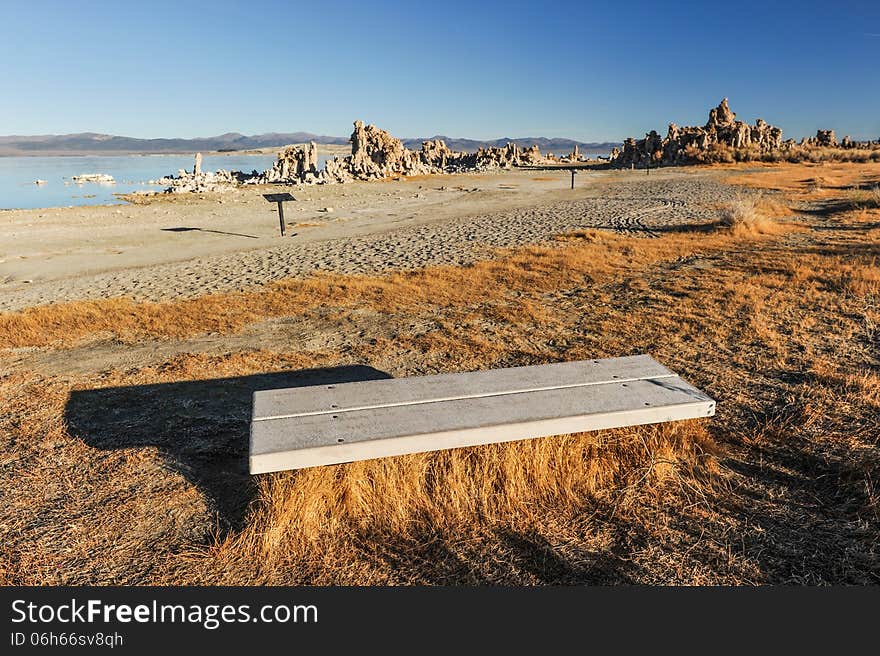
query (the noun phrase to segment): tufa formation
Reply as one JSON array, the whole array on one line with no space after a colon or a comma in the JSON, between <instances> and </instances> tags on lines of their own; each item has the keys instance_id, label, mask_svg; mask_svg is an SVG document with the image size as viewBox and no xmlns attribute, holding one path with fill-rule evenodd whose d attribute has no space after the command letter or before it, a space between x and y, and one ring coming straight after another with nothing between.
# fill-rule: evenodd
<instances>
[{"instance_id":1,"label":"tufa formation","mask_svg":"<svg viewBox=\"0 0 880 656\"><path fill-rule=\"evenodd\" d=\"M638 140L631 138L625 140L622 149L613 149L611 156L612 165L620 167L640 167L683 164L704 161L706 153L718 148L746 149L760 153L767 153L783 147L782 130L759 118L753 126L736 119L736 114L729 108L728 99L724 98L718 106L710 110L706 126L678 126L673 123L669 124L666 137L662 138L656 131L649 132L644 139Z\"/></svg>"},{"instance_id":2,"label":"tufa formation","mask_svg":"<svg viewBox=\"0 0 880 656\"><path fill-rule=\"evenodd\" d=\"M350 141L352 145L352 154L342 159L338 158L328 161L323 172L325 182L345 182L351 180L371 180L403 175L413 175L510 167L543 162L539 148L535 146L524 150L512 142L503 147L480 148L476 153L453 151L440 139L424 141L420 151L413 151L406 148L402 142L385 131L372 125L366 125L361 121L355 121Z\"/></svg>"},{"instance_id":3,"label":"tufa formation","mask_svg":"<svg viewBox=\"0 0 880 656\"><path fill-rule=\"evenodd\" d=\"M558 162L580 162L582 157L576 144L572 153L559 159L542 155L538 146L522 147L512 142L500 147L483 147L472 153L451 150L442 139L425 140L418 151L408 149L403 142L384 130L357 120L350 138L351 155L329 159L322 170L318 168L318 147L315 141L303 146L294 145L283 147L271 168L262 172L254 171L250 173L220 170L213 173L201 171L201 156L197 155L193 170L180 170L177 176L167 176L150 183L166 185L168 193L224 191L242 184L312 184L343 183L356 180L376 180L401 176L491 170Z\"/></svg>"}]
</instances>

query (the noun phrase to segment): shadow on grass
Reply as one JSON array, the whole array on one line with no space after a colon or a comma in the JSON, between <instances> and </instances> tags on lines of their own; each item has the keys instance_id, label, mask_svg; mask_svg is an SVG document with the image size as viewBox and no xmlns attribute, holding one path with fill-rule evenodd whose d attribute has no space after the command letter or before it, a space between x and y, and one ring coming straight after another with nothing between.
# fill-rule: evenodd
<instances>
[{"instance_id":1,"label":"shadow on grass","mask_svg":"<svg viewBox=\"0 0 880 656\"><path fill-rule=\"evenodd\" d=\"M258 390L301 387L391 378L389 374L368 366L354 365L322 369L315 369L216 379L72 391L65 410L65 418L71 434L92 447L105 450L151 447L158 449L172 469L180 473L201 490L218 514L223 530L239 528L256 490L255 479L248 474L249 427L253 393Z\"/></svg>"},{"instance_id":2,"label":"shadow on grass","mask_svg":"<svg viewBox=\"0 0 880 656\"><path fill-rule=\"evenodd\" d=\"M566 544L563 548L535 529L518 530L507 526L499 526L476 537L459 539L454 536L425 535L413 540L398 539L392 536L362 536L363 543L370 546L362 553L380 572L391 573L395 584L419 585L585 585L631 584L638 581L640 567L630 559L631 552L648 544L649 538L644 529L627 524L626 530L619 531L621 540L607 551L592 550L587 544Z\"/></svg>"},{"instance_id":3,"label":"shadow on grass","mask_svg":"<svg viewBox=\"0 0 880 656\"><path fill-rule=\"evenodd\" d=\"M714 233L724 228L720 221L714 221L703 223L691 223L651 226L647 231L655 233L680 234L705 234Z\"/></svg>"},{"instance_id":4,"label":"shadow on grass","mask_svg":"<svg viewBox=\"0 0 880 656\"><path fill-rule=\"evenodd\" d=\"M862 243L821 244L804 248L802 252L827 257L837 257L846 258L851 261L859 259L866 261L876 260L880 255L880 243L876 242L866 241Z\"/></svg>"}]
</instances>

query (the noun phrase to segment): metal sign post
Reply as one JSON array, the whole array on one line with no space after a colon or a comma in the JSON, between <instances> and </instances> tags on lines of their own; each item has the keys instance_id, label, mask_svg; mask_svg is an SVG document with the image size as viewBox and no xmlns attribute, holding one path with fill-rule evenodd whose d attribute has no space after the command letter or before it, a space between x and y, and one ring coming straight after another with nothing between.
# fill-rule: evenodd
<instances>
[{"instance_id":1,"label":"metal sign post","mask_svg":"<svg viewBox=\"0 0 880 656\"><path fill-rule=\"evenodd\" d=\"M296 199L289 193L279 193L277 194L264 194L263 197L268 201L277 203L278 209L281 236L285 237L285 225L283 211L283 202L289 201L293 201Z\"/></svg>"},{"instance_id":2,"label":"metal sign post","mask_svg":"<svg viewBox=\"0 0 880 656\"><path fill-rule=\"evenodd\" d=\"M570 169L571 177L571 190L575 188L574 182L575 184L575 177L576 171L574 168Z\"/></svg>"}]
</instances>

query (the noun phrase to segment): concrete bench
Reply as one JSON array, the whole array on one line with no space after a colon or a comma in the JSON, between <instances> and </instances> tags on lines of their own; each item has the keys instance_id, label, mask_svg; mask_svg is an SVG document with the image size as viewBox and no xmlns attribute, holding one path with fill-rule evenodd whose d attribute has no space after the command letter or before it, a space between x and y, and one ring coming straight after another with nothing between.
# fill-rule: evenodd
<instances>
[{"instance_id":1,"label":"concrete bench","mask_svg":"<svg viewBox=\"0 0 880 656\"><path fill-rule=\"evenodd\" d=\"M715 413L715 401L645 354L620 358L581 361L472 372L259 391L254 393L250 441L250 472L254 474L554 435L711 416Z\"/></svg>"}]
</instances>

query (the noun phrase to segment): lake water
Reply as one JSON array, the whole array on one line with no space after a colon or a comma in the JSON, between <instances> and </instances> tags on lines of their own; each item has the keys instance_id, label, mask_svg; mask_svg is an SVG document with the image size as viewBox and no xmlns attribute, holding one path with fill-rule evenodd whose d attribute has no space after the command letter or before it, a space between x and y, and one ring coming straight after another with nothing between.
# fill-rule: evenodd
<instances>
[{"instance_id":1,"label":"lake water","mask_svg":"<svg viewBox=\"0 0 880 656\"><path fill-rule=\"evenodd\" d=\"M176 174L179 169L193 169L194 155L124 155L117 156L4 157L0 157L0 209L22 209L124 203L115 194L128 193L138 190L159 190L163 187L145 184L150 180ZM276 155L204 155L202 169L207 172L222 169L249 172L253 170L263 171L270 167L276 159ZM93 183L75 184L70 177L89 173L109 174L116 180L115 184ZM318 165L322 168L328 156L319 154ZM45 180L47 184L35 185L37 179Z\"/></svg>"},{"instance_id":2,"label":"lake water","mask_svg":"<svg viewBox=\"0 0 880 656\"><path fill-rule=\"evenodd\" d=\"M23 209L125 203L115 195L139 190L162 190L160 186L146 184L150 181L169 175L176 175L179 169L193 169L193 155L122 155L115 156L4 157L0 157L0 209ZM275 162L276 155L252 155L231 154L203 156L203 171L236 170L247 172L267 170ZM116 183L74 183L71 177L89 173L110 174ZM330 156L321 154L318 158L318 165L321 169ZM45 180L46 184L36 185L35 180ZM594 158L598 153L583 153Z\"/></svg>"}]
</instances>

